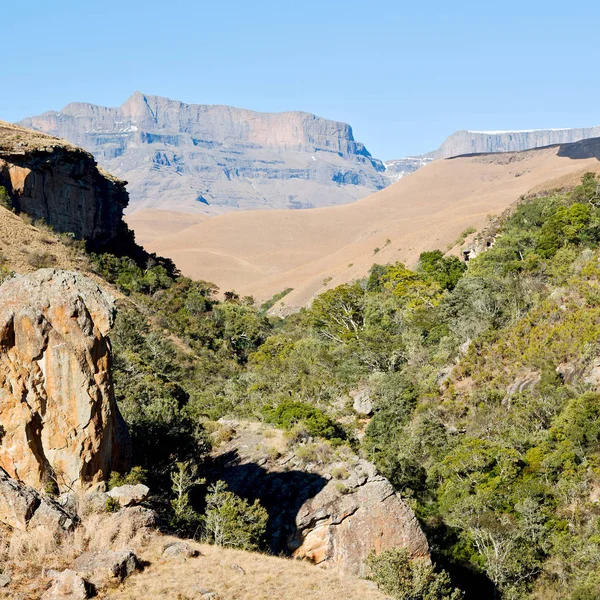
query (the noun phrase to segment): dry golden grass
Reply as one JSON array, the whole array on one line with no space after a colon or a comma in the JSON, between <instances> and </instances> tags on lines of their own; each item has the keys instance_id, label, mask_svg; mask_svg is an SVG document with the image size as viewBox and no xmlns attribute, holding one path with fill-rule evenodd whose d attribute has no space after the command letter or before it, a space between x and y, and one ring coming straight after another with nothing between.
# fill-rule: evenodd
<instances>
[{"instance_id":1,"label":"dry golden grass","mask_svg":"<svg viewBox=\"0 0 600 600\"><path fill-rule=\"evenodd\" d=\"M145 209L128 214L124 219L130 227L136 231L136 240L139 244L143 245L152 240L163 236L175 234L186 228L204 221L209 218L207 215L186 213L155 209Z\"/></svg>"},{"instance_id":2,"label":"dry golden grass","mask_svg":"<svg viewBox=\"0 0 600 600\"><path fill-rule=\"evenodd\" d=\"M52 136L31 130L0 120L0 152L3 151L35 150L54 147L62 147L73 150L80 149L66 141Z\"/></svg>"},{"instance_id":3,"label":"dry golden grass","mask_svg":"<svg viewBox=\"0 0 600 600\"><path fill-rule=\"evenodd\" d=\"M135 532L126 526L122 527L116 523L111 514L90 512L74 532L66 533L40 527L28 532L16 530L12 531L8 528L0 527L0 563L2 571L10 574L12 581L8 589L0 590L0 598L34 600L39 599L52 580L45 573L51 569L61 570L69 568L77 557L85 551L114 550L130 549L141 555L150 544L152 539L160 534L146 530Z\"/></svg>"},{"instance_id":4,"label":"dry golden grass","mask_svg":"<svg viewBox=\"0 0 600 600\"><path fill-rule=\"evenodd\" d=\"M333 599L356 600L384 600L385 596L370 582L332 570L326 570L306 562L188 542L201 553L197 558L163 558L162 553L168 543L180 540L154 531L135 534L115 527L110 515L91 514L74 533L60 535L44 529L27 532L0 530L0 564L4 572L10 574L12 581L9 587L0 591L0 597L15 600L39 600L51 583L51 579L46 574L49 569L63 570L71 567L75 559L84 551L131 549L145 565L143 571L137 573L118 586L99 592L97 599L126 600L158 599L189 600L201 598L200 590L217 592L219 600L329 600Z\"/></svg>"},{"instance_id":5,"label":"dry golden grass","mask_svg":"<svg viewBox=\"0 0 600 600\"><path fill-rule=\"evenodd\" d=\"M146 548L142 558L150 562L144 571L129 578L120 588L107 593L105 597L114 600L140 600L144 599L189 600L201 598L200 590L210 590L216 592L220 600L383 600L388 597L381 593L369 582L331 570L326 570L305 562L192 543L201 553L200 557L184 560L164 559L160 556L166 544L175 538L156 536Z\"/></svg>"},{"instance_id":6,"label":"dry golden grass","mask_svg":"<svg viewBox=\"0 0 600 600\"><path fill-rule=\"evenodd\" d=\"M26 273L34 271L41 266L59 266L59 268L88 271L88 259L74 247L70 247L62 242L58 236L45 226L34 226L19 216L4 208L0 207L0 257L6 261L10 269L20 273Z\"/></svg>"}]
</instances>

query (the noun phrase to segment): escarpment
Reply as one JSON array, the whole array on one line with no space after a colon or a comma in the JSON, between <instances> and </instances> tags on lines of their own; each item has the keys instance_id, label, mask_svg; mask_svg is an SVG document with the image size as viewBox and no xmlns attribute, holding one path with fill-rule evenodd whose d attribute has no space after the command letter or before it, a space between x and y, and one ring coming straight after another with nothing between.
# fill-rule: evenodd
<instances>
[{"instance_id":1,"label":"escarpment","mask_svg":"<svg viewBox=\"0 0 600 600\"><path fill-rule=\"evenodd\" d=\"M111 372L111 350L107 335L114 317L114 301L92 281L76 273L50 269L43 269L29 275L17 276L0 286L0 466L12 477L38 489L54 480L61 491L90 486L107 477L110 472L124 467L129 455L129 437L115 402Z\"/></svg>"},{"instance_id":2,"label":"escarpment","mask_svg":"<svg viewBox=\"0 0 600 600\"><path fill-rule=\"evenodd\" d=\"M383 163L372 156L361 142L355 140L352 129L348 124L322 118L303 112L263 113L227 106L190 104L136 92L121 107L111 108L84 103L71 103L58 112L53 111L21 121L24 126L66 139L92 152L102 166L130 181L131 211L143 208L175 210L213 215L235 210L282 208L307 208L352 202L386 186L388 182Z\"/></svg>"},{"instance_id":3,"label":"escarpment","mask_svg":"<svg viewBox=\"0 0 600 600\"><path fill-rule=\"evenodd\" d=\"M128 205L128 196L124 183L100 170L91 154L64 141L0 121L0 185L8 191L13 207L19 212L25 213L35 220L42 219L57 231L70 234L79 239L89 240L95 244L100 245L116 237L122 224L123 209Z\"/></svg>"}]
</instances>

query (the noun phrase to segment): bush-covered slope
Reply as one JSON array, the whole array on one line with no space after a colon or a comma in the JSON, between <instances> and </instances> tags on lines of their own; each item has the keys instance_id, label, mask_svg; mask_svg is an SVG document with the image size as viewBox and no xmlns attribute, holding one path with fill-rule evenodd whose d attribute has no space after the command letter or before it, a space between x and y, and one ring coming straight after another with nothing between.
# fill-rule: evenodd
<instances>
[{"instance_id":1,"label":"bush-covered slope","mask_svg":"<svg viewBox=\"0 0 600 600\"><path fill-rule=\"evenodd\" d=\"M92 256L92 268L123 294L114 335L116 395L132 432L136 464L151 471L154 486L169 496L173 463L185 461L196 470L210 446L211 421L224 417L264 420L289 430L291 444L322 437L335 446L347 444L364 453L412 504L427 532L435 559L472 598L589 599L600 597L600 473L600 397L595 390L600 382L598 337L600 332L600 185L591 174L573 192L525 199L502 219L492 247L466 265L437 251L422 254L416 271L399 264L373 266L369 277L325 292L311 306L283 320L270 317L250 299L230 293L218 302L213 285L183 278L148 256L146 262L105 254ZM373 405L370 419L352 408L357 391ZM165 514L175 510L177 505L164 502Z\"/></svg>"},{"instance_id":2,"label":"bush-covered slope","mask_svg":"<svg viewBox=\"0 0 600 600\"><path fill-rule=\"evenodd\" d=\"M283 320L267 319L251 301L230 295L224 303L216 301L208 284L168 278L136 287L124 262L107 275L136 299L137 310L122 311L115 334L117 388L124 411L140 440L163 439L152 451L140 442L140 461L167 460L202 439L200 423L228 415L268 420L284 427L359 447L414 505L430 536L435 556L473 597L491 597L494 589L505 598L595 598L599 596L600 486L600 396L595 393L600 325L600 216L597 180L590 174L573 192L523 200L503 221L493 247L465 265L438 252L423 254L416 272L399 265L374 266L368 279L335 288L318 297L311 307ZM353 410L349 391L365 388L375 408L369 423Z\"/></svg>"}]
</instances>

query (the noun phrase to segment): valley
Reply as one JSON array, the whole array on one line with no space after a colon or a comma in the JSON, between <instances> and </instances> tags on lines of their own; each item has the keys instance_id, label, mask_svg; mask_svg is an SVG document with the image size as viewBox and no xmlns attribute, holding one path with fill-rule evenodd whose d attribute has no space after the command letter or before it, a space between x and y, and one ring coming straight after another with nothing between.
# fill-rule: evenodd
<instances>
[{"instance_id":1,"label":"valley","mask_svg":"<svg viewBox=\"0 0 600 600\"><path fill-rule=\"evenodd\" d=\"M480 230L491 215L499 215L523 195L556 187L555 180L571 176L574 185L586 170L598 171L600 147L596 139L583 153L577 153L578 144L499 155L490 154L435 161L385 189L350 205L301 211L251 211L227 214L187 227L183 223L169 235L154 235L144 219L144 211L132 214L128 221L149 250L170 257L187 276L216 282L222 291L233 290L243 295L253 295L261 303L284 289L294 288L279 305L285 310L298 308L310 302L316 295L343 283L365 276L373 263L383 264L400 261L408 265L414 265L421 252L438 248L459 253L461 233L470 227Z\"/></svg>"}]
</instances>

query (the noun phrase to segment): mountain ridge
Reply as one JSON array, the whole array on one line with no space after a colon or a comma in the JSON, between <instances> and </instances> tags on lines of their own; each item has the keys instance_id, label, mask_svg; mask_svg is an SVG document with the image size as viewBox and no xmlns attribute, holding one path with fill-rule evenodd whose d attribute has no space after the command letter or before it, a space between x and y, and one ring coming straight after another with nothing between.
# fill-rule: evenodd
<instances>
[{"instance_id":1,"label":"mountain ridge","mask_svg":"<svg viewBox=\"0 0 600 600\"><path fill-rule=\"evenodd\" d=\"M388 182L383 163L372 156L361 142L356 141L350 125L304 112L265 113L221 105L190 104L166 98L136 92L119 107L113 108L78 102L69 104L60 111L51 111L20 121L23 126L69 140L93 153L101 165L130 183L131 212L143 207L215 214L231 210L275 208L302 208L351 202L386 186Z\"/></svg>"}]
</instances>

